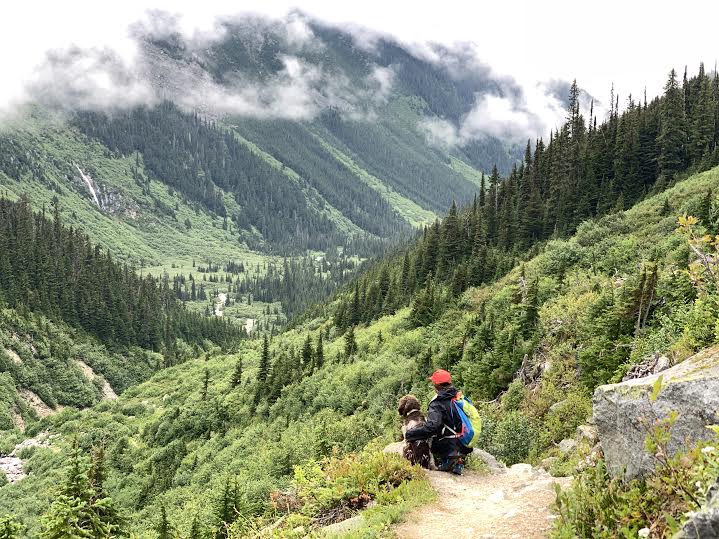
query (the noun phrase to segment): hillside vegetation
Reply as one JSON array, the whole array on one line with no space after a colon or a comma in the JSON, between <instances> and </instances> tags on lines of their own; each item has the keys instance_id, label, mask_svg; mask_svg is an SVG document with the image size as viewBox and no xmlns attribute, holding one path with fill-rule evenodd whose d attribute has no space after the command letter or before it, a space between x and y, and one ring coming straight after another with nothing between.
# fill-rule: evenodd
<instances>
[{"instance_id":1,"label":"hillside vegetation","mask_svg":"<svg viewBox=\"0 0 719 539\"><path fill-rule=\"evenodd\" d=\"M719 153L719 77L701 73L680 85L672 70L663 96L648 103L629 102L623 113L614 99L606 122L580 114L578 84L571 85L567 122L545 141L528 142L523 161L511 167L513 150L494 141L446 150L428 146L417 122L430 116L459 122L477 95L498 83L482 75L452 76L449 69L417 59L396 44L383 41L371 52L355 47L347 36L316 26L323 46L295 53L342 74L359 90L350 116L339 102L311 119L248 118L187 112L170 102L113 114L79 113L57 122L46 112L0 136L0 180L12 199L0 202L0 422L3 455L16 448L28 477L0 487L1 530L9 537L115 536L240 538L261 530L279 537L307 536L374 503L364 535L382 537L405 510L432 497L420 471L377 450L398 435L396 400L410 391L426 402L432 392L426 378L435 368L451 369L455 382L481 407L484 427L480 445L508 464L556 456L554 473L573 471L574 462L555 447L591 414L590 394L597 385L616 380L649 355L663 353L678 361L719 340L719 290L713 271L719 227ZM179 39L146 43L146 53L205 71L220 85L242 70L254 81L282 71L282 40L271 32L252 44L238 30L200 54ZM364 110L368 79L376 67L394 71L396 89ZM450 211L397 249L382 252L416 224L448 207ZM581 528L568 512L590 499L566 497L559 534ZM241 317L258 319L262 315L260 338L239 340ZM485 152L506 158L507 178L497 166L484 178ZM383 254L357 278L346 282L363 257ZM285 314L301 313L288 331L276 332ZM640 515L627 526L631 533L648 518ZM106 381L123 393L108 399ZM337 289L333 299L304 310Z\"/></svg>"},{"instance_id":2,"label":"hillside vegetation","mask_svg":"<svg viewBox=\"0 0 719 539\"><path fill-rule=\"evenodd\" d=\"M260 342L247 343L239 355L198 358L163 371L148 382L126 391L118 401L107 402L85 412L65 411L34 426L32 433L48 428L63 435L53 443L55 450L37 448L28 461L31 476L17 484L3 487L2 510L14 512L37 531L37 516L47 508L54 486L63 482L60 459L75 441L86 450L106 440L107 488L120 508L136 515L132 526L139 531L152 529L163 505L171 523L187 537L195 514L206 531L221 525L216 503L230 480L240 515L275 519L268 492L286 485L294 465L332 455L359 451L375 438L392 439L396 426L394 404L399 396L410 391L424 398L430 396L425 377L434 367L450 367L464 391L479 397L497 390L493 384L509 379L490 362L503 349L485 342L488 319L496 336L518 335L511 343L528 351L527 370L542 373L529 388L520 381L513 383L497 405L486 405L483 445L508 463L541 457L585 419L590 410L588 395L593 384L621 375L630 364L657 350L673 353L680 358L714 341L717 315L707 315L706 298L697 296L686 271L690 258L687 237L677 229L677 215L702 213L710 189L717 190L719 169L694 176L631 209L583 224L572 239L550 241L536 256L517 266L496 284L468 290L429 325L415 327L409 307L354 329L354 343L321 319L274 338L263 359ZM657 274L649 314L637 325L639 298L654 267ZM528 312L527 290L536 281L536 321L525 336L519 331ZM317 360L315 336L323 334L321 361ZM313 360L309 364L305 344L309 332Z\"/></svg>"},{"instance_id":3,"label":"hillside vegetation","mask_svg":"<svg viewBox=\"0 0 719 539\"><path fill-rule=\"evenodd\" d=\"M58 205L52 207L53 219L42 213L34 213L26 198L15 202L0 197L0 364L3 377L2 398L2 421L5 428L18 427L61 406L87 407L149 377L156 370L184 360L211 346L229 347L244 335L240 328L221 318L210 318L189 311L173 297L168 285L150 276L141 276L130 266L120 264L78 230L64 226Z\"/></svg>"},{"instance_id":4,"label":"hillside vegetation","mask_svg":"<svg viewBox=\"0 0 719 539\"><path fill-rule=\"evenodd\" d=\"M365 256L377 249L377 245L359 238L346 243L347 252L311 253L311 265L306 255L289 258L289 265L294 271L283 273L285 259L249 249L240 227L194 203L149 175L138 152L125 157L113 156L107 148L87 138L67 123L45 111L36 110L8 132L0 132L0 145L3 149L0 159L0 187L5 196L15 200L24 197L36 210L57 208L65 224L80 229L114 257L158 278L170 280L174 291L178 284L182 293L176 293L177 298L189 302L192 308L201 312L210 307L219 293L226 293L232 302L237 301L237 308L226 311L228 316L243 324L252 318L264 327L282 326L286 318L294 316L308 305L325 297L354 272L358 263L357 251ZM197 278L196 287L204 286L205 293L201 300L191 298L191 275ZM230 197L226 197L227 207L238 208ZM285 288L276 283L278 276L284 280ZM317 263L316 257L321 255L322 263ZM277 309L280 316L272 316Z\"/></svg>"}]
</instances>

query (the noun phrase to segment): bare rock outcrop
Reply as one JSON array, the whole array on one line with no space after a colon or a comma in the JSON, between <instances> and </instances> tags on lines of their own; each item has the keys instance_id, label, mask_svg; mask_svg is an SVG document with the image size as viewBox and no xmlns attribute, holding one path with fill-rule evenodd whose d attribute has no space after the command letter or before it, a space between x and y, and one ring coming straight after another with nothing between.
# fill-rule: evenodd
<instances>
[{"instance_id":1,"label":"bare rock outcrop","mask_svg":"<svg viewBox=\"0 0 719 539\"><path fill-rule=\"evenodd\" d=\"M650 424L656 419L667 417L674 410L680 415L671 431L671 439L668 446L670 453L683 451L701 440L709 439L713 433L705 426L719 423L719 345L698 353L681 363L659 373L597 388L593 398L593 415L608 469L614 476L624 474L627 479L644 475L653 469L654 459L644 451L644 443ZM655 383L662 376L661 392L653 403L649 398Z\"/></svg>"}]
</instances>

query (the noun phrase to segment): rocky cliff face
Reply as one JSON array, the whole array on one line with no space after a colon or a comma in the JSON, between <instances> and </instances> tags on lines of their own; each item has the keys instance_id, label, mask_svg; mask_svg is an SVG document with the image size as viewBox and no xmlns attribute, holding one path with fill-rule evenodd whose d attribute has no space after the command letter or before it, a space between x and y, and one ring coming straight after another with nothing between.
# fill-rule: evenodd
<instances>
[{"instance_id":1,"label":"rocky cliff face","mask_svg":"<svg viewBox=\"0 0 719 539\"><path fill-rule=\"evenodd\" d=\"M650 424L656 419L667 417L672 410L680 413L671 434L670 453L683 450L700 440L711 438L712 432L705 426L719 423L719 345L706 350L663 372L597 388L593 397L594 416L608 469L613 475L624 474L629 479L641 476L653 469L653 458L644 451L644 441ZM658 377L663 376L661 392L655 402L650 401L649 396Z\"/></svg>"}]
</instances>

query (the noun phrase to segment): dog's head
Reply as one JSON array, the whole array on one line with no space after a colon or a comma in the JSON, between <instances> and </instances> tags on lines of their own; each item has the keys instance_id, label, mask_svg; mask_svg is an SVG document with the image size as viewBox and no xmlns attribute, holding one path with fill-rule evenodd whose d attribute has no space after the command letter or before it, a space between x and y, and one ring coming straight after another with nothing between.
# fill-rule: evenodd
<instances>
[{"instance_id":1,"label":"dog's head","mask_svg":"<svg viewBox=\"0 0 719 539\"><path fill-rule=\"evenodd\" d=\"M413 411L419 411L421 407L420 401L413 395L404 395L399 401L398 407L398 411L399 415L403 417L407 416L409 412Z\"/></svg>"}]
</instances>

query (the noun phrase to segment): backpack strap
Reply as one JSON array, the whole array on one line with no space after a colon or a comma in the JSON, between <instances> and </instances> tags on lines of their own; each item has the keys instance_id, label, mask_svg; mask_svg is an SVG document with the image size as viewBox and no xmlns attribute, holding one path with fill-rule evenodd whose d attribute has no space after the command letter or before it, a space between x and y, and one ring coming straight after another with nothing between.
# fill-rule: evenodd
<instances>
[{"instance_id":1,"label":"backpack strap","mask_svg":"<svg viewBox=\"0 0 719 539\"><path fill-rule=\"evenodd\" d=\"M458 439L462 437L464 429L464 425L462 425L462 429L458 432L447 424L443 424L442 433L443 434L448 430L452 435L443 436L439 439L450 439L448 438ZM457 405L457 394L450 400L450 413L454 419L455 413L455 408ZM458 392L458 396L462 394Z\"/></svg>"},{"instance_id":2,"label":"backpack strap","mask_svg":"<svg viewBox=\"0 0 719 539\"><path fill-rule=\"evenodd\" d=\"M452 434L440 437L439 439L454 439L459 438L461 437L461 433L459 433L453 429L449 425L443 424L442 433L443 434L446 432L444 431L448 431Z\"/></svg>"}]
</instances>

